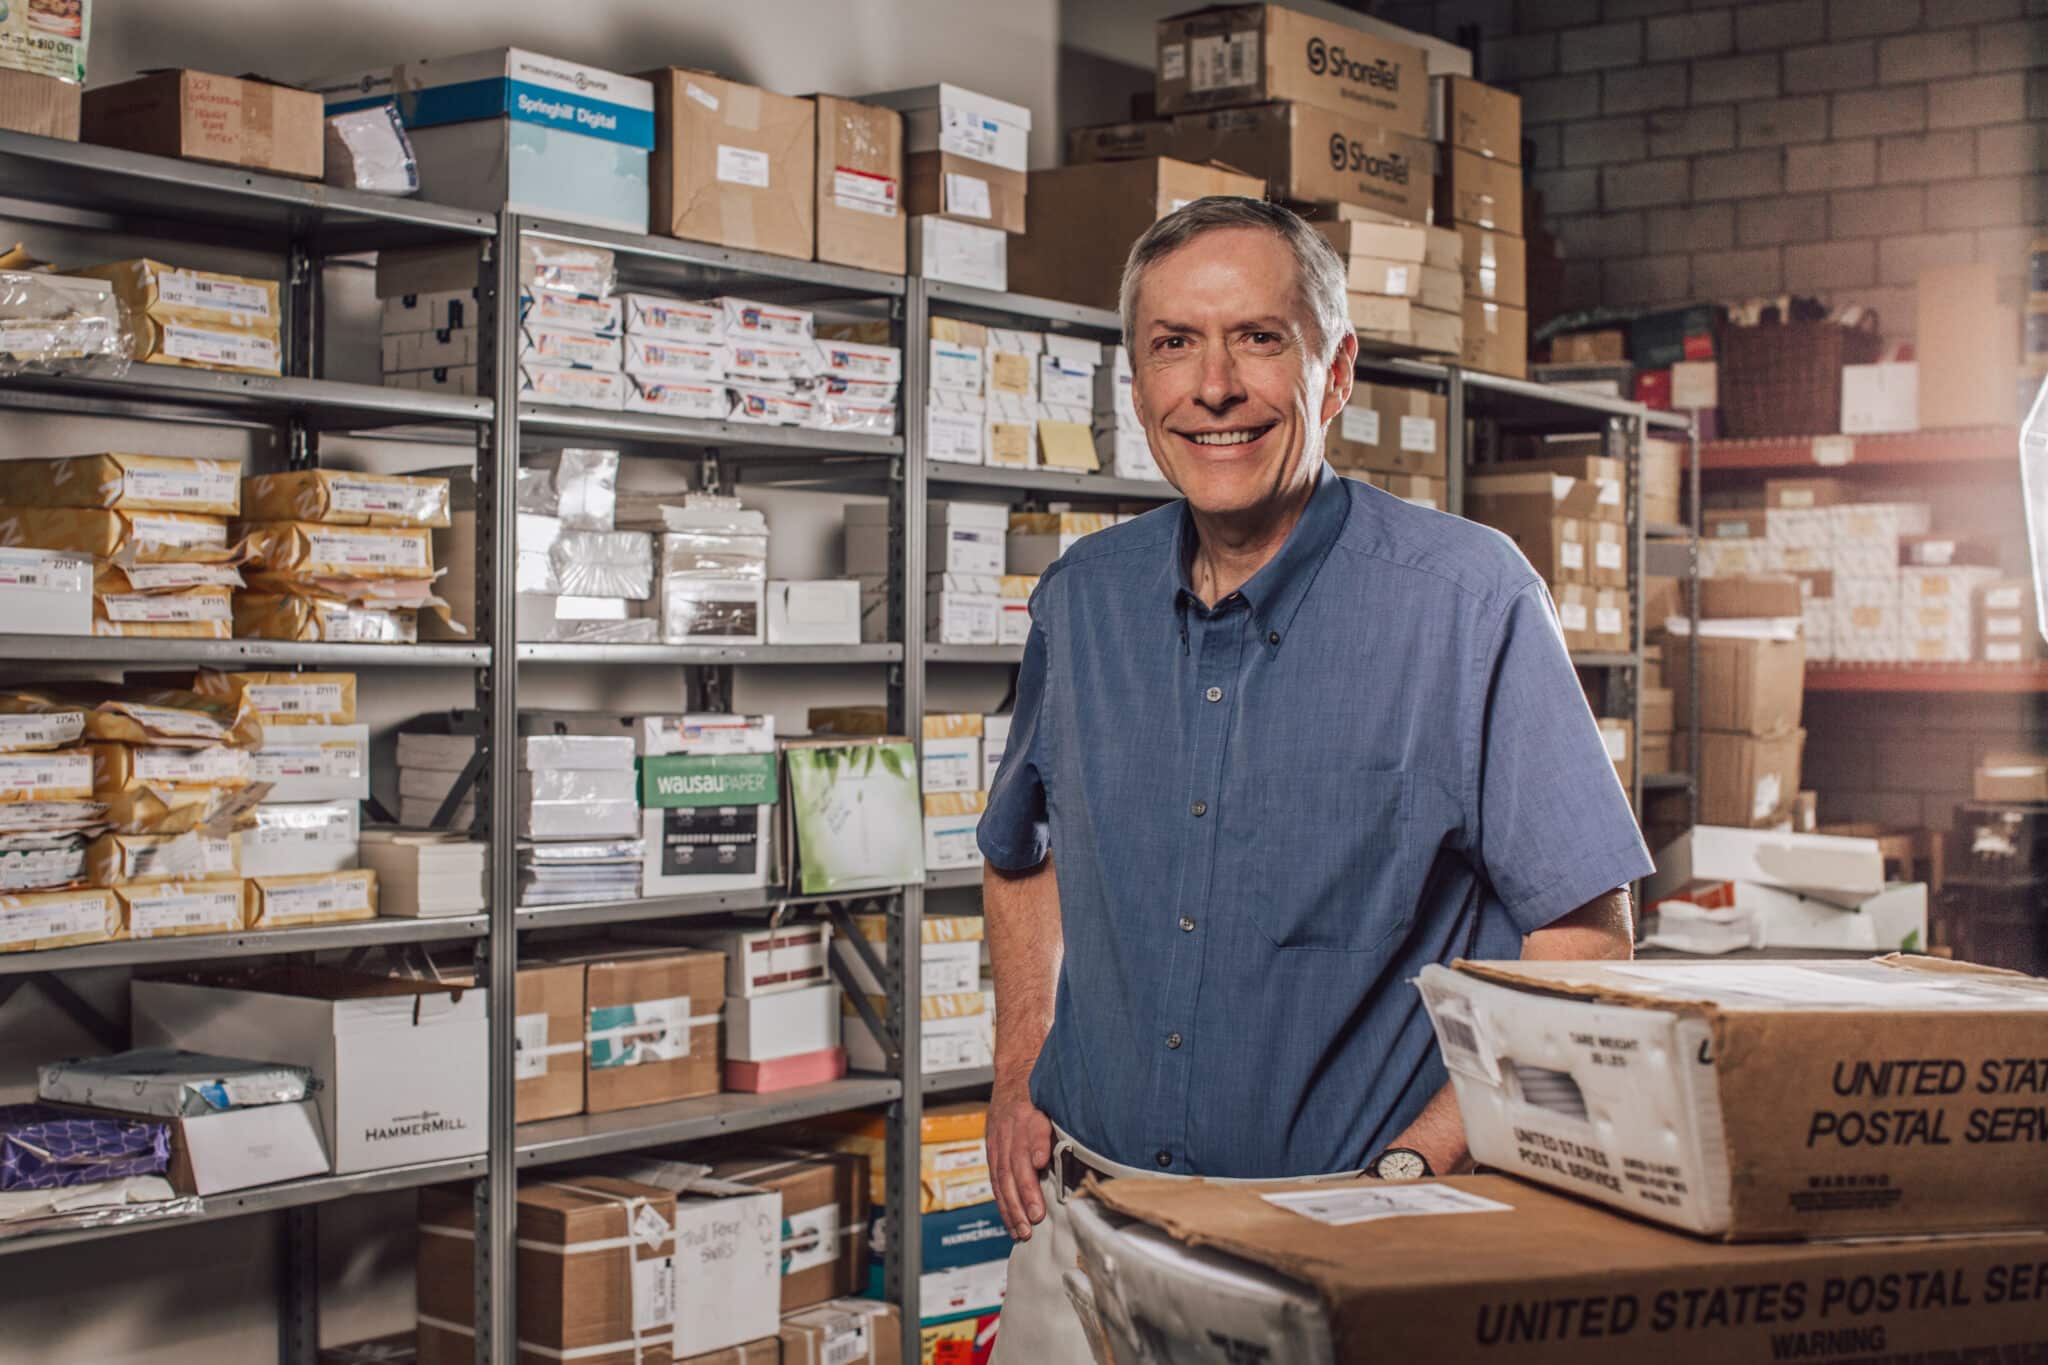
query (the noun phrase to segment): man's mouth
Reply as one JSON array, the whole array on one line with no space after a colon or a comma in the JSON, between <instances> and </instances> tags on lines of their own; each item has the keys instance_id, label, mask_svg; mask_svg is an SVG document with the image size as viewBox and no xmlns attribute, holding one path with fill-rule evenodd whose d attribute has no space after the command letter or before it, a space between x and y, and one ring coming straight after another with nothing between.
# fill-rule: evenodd
<instances>
[{"instance_id":1,"label":"man's mouth","mask_svg":"<svg viewBox=\"0 0 2048 1365\"><path fill-rule=\"evenodd\" d=\"M1199 445L1210 447L1226 447L1248 444L1258 439L1271 430L1278 424L1270 423L1259 426L1226 430L1177 433L1185 439Z\"/></svg>"}]
</instances>

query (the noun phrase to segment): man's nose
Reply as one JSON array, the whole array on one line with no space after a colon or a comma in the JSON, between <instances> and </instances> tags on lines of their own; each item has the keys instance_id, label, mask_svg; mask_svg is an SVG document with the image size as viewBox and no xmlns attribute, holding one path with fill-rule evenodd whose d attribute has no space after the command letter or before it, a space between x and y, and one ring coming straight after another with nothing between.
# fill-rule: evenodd
<instances>
[{"instance_id":1,"label":"man's nose","mask_svg":"<svg viewBox=\"0 0 2048 1365\"><path fill-rule=\"evenodd\" d=\"M1214 410L1221 410L1233 405L1243 397L1235 355L1228 345L1207 348L1202 363L1201 386L1197 400L1205 407Z\"/></svg>"}]
</instances>

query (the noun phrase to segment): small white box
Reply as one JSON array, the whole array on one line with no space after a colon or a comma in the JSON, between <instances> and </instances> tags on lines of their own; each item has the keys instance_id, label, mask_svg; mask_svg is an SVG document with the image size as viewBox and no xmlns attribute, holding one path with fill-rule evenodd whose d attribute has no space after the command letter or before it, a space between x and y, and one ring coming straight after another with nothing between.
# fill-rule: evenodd
<instances>
[{"instance_id":1,"label":"small white box","mask_svg":"<svg viewBox=\"0 0 2048 1365\"><path fill-rule=\"evenodd\" d=\"M378 872L379 915L410 918L433 918L481 913L485 908L486 846L459 834L376 829L366 832L361 845L362 863Z\"/></svg>"},{"instance_id":2,"label":"small white box","mask_svg":"<svg viewBox=\"0 0 2048 1365\"><path fill-rule=\"evenodd\" d=\"M1891 362L1863 365L1845 365L1842 370L1841 431L1845 434L1868 434L1918 431L1918 375L1916 362Z\"/></svg>"},{"instance_id":3,"label":"small white box","mask_svg":"<svg viewBox=\"0 0 2048 1365\"><path fill-rule=\"evenodd\" d=\"M1000 229L979 227L928 214L910 219L910 273L918 277L997 291L1007 289L1007 234Z\"/></svg>"},{"instance_id":4,"label":"small white box","mask_svg":"<svg viewBox=\"0 0 2048 1365\"><path fill-rule=\"evenodd\" d=\"M855 578L807 581L769 580L766 590L766 640L767 644L818 645L858 644L860 640L860 585Z\"/></svg>"},{"instance_id":5,"label":"small white box","mask_svg":"<svg viewBox=\"0 0 2048 1365\"><path fill-rule=\"evenodd\" d=\"M838 1047L839 1043L840 992L838 985L828 984L803 989L755 996L727 997L725 1013L726 1057L731 1060L761 1062Z\"/></svg>"},{"instance_id":6,"label":"small white box","mask_svg":"<svg viewBox=\"0 0 2048 1365\"><path fill-rule=\"evenodd\" d=\"M317 1102L308 1100L295 1103L261 1104L165 1120L174 1126L174 1146L181 1146L190 1175L190 1193L206 1196L328 1173L330 1166Z\"/></svg>"},{"instance_id":7,"label":"small white box","mask_svg":"<svg viewBox=\"0 0 2048 1365\"><path fill-rule=\"evenodd\" d=\"M944 870L979 867L984 862L976 837L984 802L976 801L972 810L956 813L928 814L924 817L926 866L928 870Z\"/></svg>"},{"instance_id":8,"label":"small white box","mask_svg":"<svg viewBox=\"0 0 2048 1365\"><path fill-rule=\"evenodd\" d=\"M232 1057L255 1057L309 1068L321 1084L315 1098L334 1173L341 1174L482 1154L487 1141L487 989L416 981L390 982L314 970L306 984L333 982L324 996L287 993L287 977L267 972L256 979L273 989L241 989L181 981L137 979L130 983L132 1040L137 1047L168 1047Z\"/></svg>"},{"instance_id":9,"label":"small white box","mask_svg":"<svg viewBox=\"0 0 2048 1365\"><path fill-rule=\"evenodd\" d=\"M972 410L956 409L934 403L927 407L927 458L943 462L978 465L985 462L985 412L978 406Z\"/></svg>"},{"instance_id":10,"label":"small white box","mask_svg":"<svg viewBox=\"0 0 2048 1365\"><path fill-rule=\"evenodd\" d=\"M1070 366L1087 368L1090 373L1091 397L1082 401L1084 406L1091 404L1096 369L1102 366L1107 348L1103 343L1059 333L1044 333L1044 353ZM1125 370L1128 374L1128 362L1126 358Z\"/></svg>"},{"instance_id":11,"label":"small white box","mask_svg":"<svg viewBox=\"0 0 2048 1365\"><path fill-rule=\"evenodd\" d=\"M927 572L998 576L1003 570L1004 541L1009 515L1006 505L949 501L930 503L927 521ZM886 504L851 504L844 510L847 572L855 576L885 576L891 571Z\"/></svg>"},{"instance_id":12,"label":"small white box","mask_svg":"<svg viewBox=\"0 0 2048 1365\"><path fill-rule=\"evenodd\" d=\"M658 926L621 931L637 941L672 943L723 952L726 960L727 1004L755 997L816 989L831 983L830 956L833 928L828 922L793 923L776 928L697 928ZM836 1041L828 1040L815 1047L837 1046Z\"/></svg>"},{"instance_id":13,"label":"small white box","mask_svg":"<svg viewBox=\"0 0 2048 1365\"><path fill-rule=\"evenodd\" d=\"M963 792L980 790L981 740L976 736L924 738L921 776L923 792Z\"/></svg>"},{"instance_id":14,"label":"small white box","mask_svg":"<svg viewBox=\"0 0 2048 1365\"><path fill-rule=\"evenodd\" d=\"M979 990L948 996L926 996L921 1000L923 1069L928 1073L992 1065L994 1001L992 991ZM885 1071L889 1066L879 1046L849 1000L842 1004L841 1045L847 1050L850 1069L866 1071ZM886 1002L870 997L878 1013L886 1017Z\"/></svg>"},{"instance_id":15,"label":"small white box","mask_svg":"<svg viewBox=\"0 0 2048 1365\"><path fill-rule=\"evenodd\" d=\"M759 579L745 580L665 573L656 579L655 614L660 623L662 640L666 643L736 645L764 643L765 584Z\"/></svg>"},{"instance_id":16,"label":"small white box","mask_svg":"<svg viewBox=\"0 0 2048 1365\"><path fill-rule=\"evenodd\" d=\"M1689 880L1728 881L1789 888L1850 905L1857 903L1884 890L1883 859L1876 839L1700 825L1666 847L1657 859L1657 874L1645 887L1645 900L1654 900L1675 890Z\"/></svg>"},{"instance_id":17,"label":"small white box","mask_svg":"<svg viewBox=\"0 0 2048 1365\"><path fill-rule=\"evenodd\" d=\"M359 807L354 799L299 804L261 804L254 813L255 826L241 834L240 873L247 878L346 871L359 866Z\"/></svg>"},{"instance_id":18,"label":"small white box","mask_svg":"<svg viewBox=\"0 0 2048 1365\"><path fill-rule=\"evenodd\" d=\"M1031 109L944 82L932 85L863 96L862 102L899 110L904 114L904 146L906 153L943 152L1022 173L1028 168L1028 143L1032 122Z\"/></svg>"},{"instance_id":19,"label":"small white box","mask_svg":"<svg viewBox=\"0 0 2048 1365\"><path fill-rule=\"evenodd\" d=\"M991 595L947 591L928 597L928 634L934 643L953 645L994 645L999 643L1000 598Z\"/></svg>"},{"instance_id":20,"label":"small white box","mask_svg":"<svg viewBox=\"0 0 2048 1365\"><path fill-rule=\"evenodd\" d=\"M978 990L980 985L982 940L971 940L923 943L920 950L920 996L949 995ZM883 986L850 945L839 953L859 989L871 995L883 994ZM867 942L885 968L890 962L887 939Z\"/></svg>"},{"instance_id":21,"label":"small white box","mask_svg":"<svg viewBox=\"0 0 2048 1365\"><path fill-rule=\"evenodd\" d=\"M272 784L264 800L273 804L367 799L369 795L369 729L365 724L333 726L265 726L262 740L252 759L253 781Z\"/></svg>"},{"instance_id":22,"label":"small white box","mask_svg":"<svg viewBox=\"0 0 2048 1365\"><path fill-rule=\"evenodd\" d=\"M928 383L936 404L942 400L951 407L950 399L958 398L979 398L983 396L984 364L984 348L957 342L933 338L928 341ZM980 409L962 407L963 411Z\"/></svg>"},{"instance_id":23,"label":"small white box","mask_svg":"<svg viewBox=\"0 0 2048 1365\"><path fill-rule=\"evenodd\" d=\"M84 636L93 634L93 566L91 558L67 553L15 547L0 547L0 633Z\"/></svg>"},{"instance_id":24,"label":"small white box","mask_svg":"<svg viewBox=\"0 0 2048 1365\"><path fill-rule=\"evenodd\" d=\"M1765 948L1842 949L1873 952L1923 952L1927 943L1927 888L1923 883L1895 884L1867 899L1846 906L1791 890L1738 882L1734 892L1735 908L1755 911L1761 923Z\"/></svg>"}]
</instances>

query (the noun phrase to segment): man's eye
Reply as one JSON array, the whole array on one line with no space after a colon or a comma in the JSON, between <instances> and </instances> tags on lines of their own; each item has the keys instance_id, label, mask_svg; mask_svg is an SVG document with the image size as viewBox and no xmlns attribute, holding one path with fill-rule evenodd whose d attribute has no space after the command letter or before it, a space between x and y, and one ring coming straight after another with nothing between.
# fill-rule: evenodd
<instances>
[{"instance_id":1,"label":"man's eye","mask_svg":"<svg viewBox=\"0 0 2048 1365\"><path fill-rule=\"evenodd\" d=\"M1157 344L1158 349L1168 349L1179 348L1185 345L1185 338L1173 336L1161 339Z\"/></svg>"}]
</instances>

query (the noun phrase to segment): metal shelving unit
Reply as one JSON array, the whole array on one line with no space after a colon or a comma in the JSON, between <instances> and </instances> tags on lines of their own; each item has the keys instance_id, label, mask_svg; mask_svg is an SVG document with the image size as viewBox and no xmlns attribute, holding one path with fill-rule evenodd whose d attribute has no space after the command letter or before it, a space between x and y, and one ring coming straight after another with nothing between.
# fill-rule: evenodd
<instances>
[{"instance_id":1,"label":"metal shelving unit","mask_svg":"<svg viewBox=\"0 0 2048 1365\"><path fill-rule=\"evenodd\" d=\"M843 1111L890 1103L901 1097L901 1083L891 1078L854 1075L841 1080L767 1094L728 1093L595 1115L586 1114L519 1125L514 1152L521 1168L554 1164L663 1144L702 1139L747 1131Z\"/></svg>"},{"instance_id":2,"label":"metal shelving unit","mask_svg":"<svg viewBox=\"0 0 2048 1365\"><path fill-rule=\"evenodd\" d=\"M791 666L900 663L905 655L901 644L874 644L843 646L772 645L710 646L635 644L522 643L515 648L520 663L628 664L686 667Z\"/></svg>"},{"instance_id":3,"label":"metal shelving unit","mask_svg":"<svg viewBox=\"0 0 2048 1365\"><path fill-rule=\"evenodd\" d=\"M149 664L219 668L278 667L407 667L480 668L491 664L491 648L483 645L385 645L258 640L136 639L32 635L0 635L0 660L23 662L55 659L67 663Z\"/></svg>"},{"instance_id":4,"label":"metal shelving unit","mask_svg":"<svg viewBox=\"0 0 2048 1365\"><path fill-rule=\"evenodd\" d=\"M393 918L291 929L124 940L42 951L0 954L0 977L116 967L148 967L245 957L381 948L407 944L478 940L487 930L485 915L419 919Z\"/></svg>"}]
</instances>

